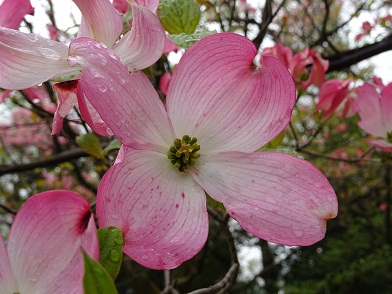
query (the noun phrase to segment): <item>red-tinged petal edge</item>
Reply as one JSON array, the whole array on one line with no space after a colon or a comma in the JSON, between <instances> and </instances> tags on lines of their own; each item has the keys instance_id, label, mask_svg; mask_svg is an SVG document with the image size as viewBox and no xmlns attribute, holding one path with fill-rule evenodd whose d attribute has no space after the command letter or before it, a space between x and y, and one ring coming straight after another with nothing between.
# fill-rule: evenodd
<instances>
[{"instance_id":1,"label":"red-tinged petal edge","mask_svg":"<svg viewBox=\"0 0 392 294\"><path fill-rule=\"evenodd\" d=\"M63 120L69 112L75 105L77 102L77 98L78 80L73 80L54 84L53 87L57 95L58 99L58 103L56 111L54 115L54 119L52 127L52 135L59 133L62 129L63 125Z\"/></svg>"},{"instance_id":2,"label":"red-tinged petal edge","mask_svg":"<svg viewBox=\"0 0 392 294\"><path fill-rule=\"evenodd\" d=\"M136 5L132 5L133 20L132 23L132 29L127 33L120 40L113 48L116 54L120 56L121 60L127 67L129 71L141 70L150 66L156 62L162 55L164 50L166 39L165 32L156 16L148 9L142 6Z\"/></svg>"},{"instance_id":3,"label":"red-tinged petal edge","mask_svg":"<svg viewBox=\"0 0 392 294\"><path fill-rule=\"evenodd\" d=\"M155 152L134 150L124 147L123 154L123 164L119 162L108 170L100 184L97 197L97 215L100 227L113 226L119 227L122 231L124 236L124 253L143 266L154 269L172 269L191 258L201 250L205 243L208 233L208 217L206 209L205 193L189 174L181 173L171 165L166 156Z\"/></svg>"},{"instance_id":4,"label":"red-tinged petal edge","mask_svg":"<svg viewBox=\"0 0 392 294\"><path fill-rule=\"evenodd\" d=\"M196 180L210 196L223 203L231 216L247 231L265 240L286 245L310 245L324 238L326 227L326 220L335 217L338 209L336 195L325 176L316 168L308 162L286 154L278 153L253 153L228 152L199 158L192 173Z\"/></svg>"},{"instance_id":5,"label":"red-tinged petal edge","mask_svg":"<svg viewBox=\"0 0 392 294\"><path fill-rule=\"evenodd\" d=\"M140 72L130 74L114 52L91 39L85 38L77 38L70 44L70 55L71 62L79 63L83 68L83 73L80 82L84 92L92 105L116 136L123 144L136 149L155 150L166 154L174 139L172 127L164 107L147 76Z\"/></svg>"},{"instance_id":6,"label":"red-tinged petal edge","mask_svg":"<svg viewBox=\"0 0 392 294\"><path fill-rule=\"evenodd\" d=\"M254 65L253 61L256 55L257 51L252 42L246 38L232 33L222 33L208 36L197 42L186 51L173 73L170 87L167 96L167 109L177 136L189 135L197 138L201 148L200 152L245 151L255 151L278 135L288 124L295 101L295 87L291 76L287 69L277 58L270 56L262 56L260 67Z\"/></svg>"},{"instance_id":7,"label":"red-tinged petal edge","mask_svg":"<svg viewBox=\"0 0 392 294\"><path fill-rule=\"evenodd\" d=\"M83 36L92 38L107 45L108 47L112 47L117 40L123 28L122 18L111 3L107 0L73 0L82 13L82 23L78 34L78 38Z\"/></svg>"},{"instance_id":8,"label":"red-tinged petal edge","mask_svg":"<svg viewBox=\"0 0 392 294\"><path fill-rule=\"evenodd\" d=\"M93 258L98 258L98 244L93 216L90 211L90 206L88 201L79 195L69 191L57 190L40 193L29 198L19 211L11 228L7 246L10 263L16 278L17 287L16 292L23 293L83 293L82 280L84 269L81 247Z\"/></svg>"},{"instance_id":9,"label":"red-tinged petal edge","mask_svg":"<svg viewBox=\"0 0 392 294\"><path fill-rule=\"evenodd\" d=\"M41 83L51 78L56 75L74 71L68 64L67 59L68 47L60 42L49 40L34 34L28 34L13 30L0 27L0 87L7 89L24 89Z\"/></svg>"}]
</instances>

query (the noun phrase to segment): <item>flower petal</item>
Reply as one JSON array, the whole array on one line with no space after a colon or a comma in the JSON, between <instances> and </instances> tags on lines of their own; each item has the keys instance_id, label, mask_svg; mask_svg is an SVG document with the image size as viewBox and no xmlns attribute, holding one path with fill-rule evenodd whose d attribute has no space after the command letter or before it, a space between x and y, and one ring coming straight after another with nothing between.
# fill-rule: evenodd
<instances>
[{"instance_id":1,"label":"flower petal","mask_svg":"<svg viewBox=\"0 0 392 294\"><path fill-rule=\"evenodd\" d=\"M17 30L19 27L21 22L26 14L34 14L34 9L31 5L30 0L4 0L0 7L0 27L4 27Z\"/></svg>"},{"instance_id":2,"label":"flower petal","mask_svg":"<svg viewBox=\"0 0 392 294\"><path fill-rule=\"evenodd\" d=\"M113 133L106 123L102 120L98 113L86 97L86 96L83 90L83 87L80 86L78 89L78 104L80 111L80 113L83 118L93 131L102 136L111 136L114 134Z\"/></svg>"},{"instance_id":3,"label":"flower petal","mask_svg":"<svg viewBox=\"0 0 392 294\"><path fill-rule=\"evenodd\" d=\"M68 47L60 42L49 40L34 34L28 34L13 30L0 27L0 87L7 89L24 89L41 83L49 79L58 74L74 71L69 65L67 61L67 57Z\"/></svg>"},{"instance_id":4,"label":"flower petal","mask_svg":"<svg viewBox=\"0 0 392 294\"><path fill-rule=\"evenodd\" d=\"M109 169L103 178L98 190L97 201L97 215L100 227L113 226L119 227L123 231L124 239L124 252L133 259L144 266L155 269L171 269L191 258L201 250L205 243L208 233L208 216L206 210L205 193L189 174L180 172L172 166L165 155L154 152L134 150L124 147L124 163L118 163Z\"/></svg>"},{"instance_id":5,"label":"flower petal","mask_svg":"<svg viewBox=\"0 0 392 294\"><path fill-rule=\"evenodd\" d=\"M380 105L379 96L377 92L373 86L367 83L364 84L356 89L358 96L357 103L358 109L358 113L362 120L357 124L368 133L375 136L384 137L387 131L383 125L381 112Z\"/></svg>"},{"instance_id":6,"label":"flower petal","mask_svg":"<svg viewBox=\"0 0 392 294\"><path fill-rule=\"evenodd\" d=\"M280 133L288 124L295 101L295 88L291 75L279 60L271 56L262 56L261 61L261 66L257 69L253 63L257 51L252 42L246 38L232 33L222 33L209 36L200 40L187 50L174 71L167 97L167 109L177 136L187 135L198 138L201 148L200 152L240 151L254 151L268 142Z\"/></svg>"},{"instance_id":7,"label":"flower petal","mask_svg":"<svg viewBox=\"0 0 392 294\"><path fill-rule=\"evenodd\" d=\"M380 101L381 114L384 128L389 132L392 132L392 83L390 83L382 89L382 93Z\"/></svg>"},{"instance_id":8,"label":"flower petal","mask_svg":"<svg viewBox=\"0 0 392 294\"><path fill-rule=\"evenodd\" d=\"M82 14L82 23L77 37L83 36L92 38L107 45L108 47L112 47L117 40L123 28L122 18L121 17L109 0L73 0L80 10Z\"/></svg>"},{"instance_id":9,"label":"flower petal","mask_svg":"<svg viewBox=\"0 0 392 294\"><path fill-rule=\"evenodd\" d=\"M59 133L63 127L63 121L66 116L75 105L77 102L77 98L78 80L73 80L54 84L53 87L57 94L58 99L58 103L56 111L54 117L52 128L52 135Z\"/></svg>"},{"instance_id":10,"label":"flower petal","mask_svg":"<svg viewBox=\"0 0 392 294\"><path fill-rule=\"evenodd\" d=\"M335 193L325 176L316 168L308 162L283 153L255 153L228 152L199 158L192 173L195 179L205 190L209 195L224 204L229 214L247 231L265 240L286 245L311 245L324 237L326 226L326 219L332 218L337 215L337 201Z\"/></svg>"},{"instance_id":11,"label":"flower petal","mask_svg":"<svg viewBox=\"0 0 392 294\"><path fill-rule=\"evenodd\" d=\"M132 5L133 20L132 23L132 30L125 34L113 48L115 52L121 59L123 63L127 66L129 71L133 71L143 69L152 65L161 57L165 46L166 39L165 32L156 16L148 9L142 6L136 5Z\"/></svg>"},{"instance_id":12,"label":"flower petal","mask_svg":"<svg viewBox=\"0 0 392 294\"><path fill-rule=\"evenodd\" d=\"M86 38L77 38L70 44L71 61L80 63L83 68L83 73L80 82L86 95L90 102L120 141L125 145L138 149L156 150L166 154L174 139L173 130L164 107L150 81L143 73L135 73L129 74L127 69L113 52L93 40Z\"/></svg>"},{"instance_id":13,"label":"flower petal","mask_svg":"<svg viewBox=\"0 0 392 294\"><path fill-rule=\"evenodd\" d=\"M10 265L7 251L5 247L3 239L2 238L0 234L0 264L1 262L0 271L0 293L14 293L15 291L14 280L12 270Z\"/></svg>"},{"instance_id":14,"label":"flower petal","mask_svg":"<svg viewBox=\"0 0 392 294\"><path fill-rule=\"evenodd\" d=\"M147 8L155 14L156 14L159 3L159 0L135 0L136 3L143 6Z\"/></svg>"},{"instance_id":15,"label":"flower petal","mask_svg":"<svg viewBox=\"0 0 392 294\"><path fill-rule=\"evenodd\" d=\"M388 152L392 152L392 144L385 140L371 140L370 143L376 147L384 151Z\"/></svg>"},{"instance_id":16,"label":"flower petal","mask_svg":"<svg viewBox=\"0 0 392 294\"><path fill-rule=\"evenodd\" d=\"M67 191L58 190L45 192L36 195L27 200L18 213L11 228L8 243L9 258L13 271L16 275L18 288L16 292L25 293L83 293L82 282L84 267L82 260L80 247L85 245L85 249L89 255L98 258L98 245L93 216L90 211L90 206L87 200L75 193ZM86 241L86 235L90 240Z\"/></svg>"}]
</instances>

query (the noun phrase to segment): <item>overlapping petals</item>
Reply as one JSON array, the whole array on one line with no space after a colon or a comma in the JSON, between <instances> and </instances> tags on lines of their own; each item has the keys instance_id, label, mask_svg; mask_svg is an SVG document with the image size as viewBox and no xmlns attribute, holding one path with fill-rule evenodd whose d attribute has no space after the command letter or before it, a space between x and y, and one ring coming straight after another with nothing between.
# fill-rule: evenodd
<instances>
[{"instance_id":1,"label":"overlapping petals","mask_svg":"<svg viewBox=\"0 0 392 294\"><path fill-rule=\"evenodd\" d=\"M182 261L192 258L204 244L207 232L204 190L217 200L224 203L228 211L245 229L262 238L287 245L309 245L324 237L326 219L334 217L337 213L336 196L327 179L313 166L305 161L283 154L253 152L278 134L287 125L295 99L295 91L292 78L285 67L274 57L262 57L260 67L252 64L257 52L250 40L230 32L206 37L187 50L174 72L167 96L167 114L152 85L143 73L128 74L127 68L106 49L76 40L71 44L72 60L83 67L83 73L80 81L87 98L100 95L101 99L89 99L92 105L124 145L114 166L108 171L100 185L97 197L97 214L101 225L120 226L125 236L125 252L141 264L156 269L168 269L179 265ZM173 166L167 155L174 138L182 138L183 134L197 138L200 149L196 164L185 171ZM101 68L100 59L106 59L105 72L97 71L94 67ZM95 47L93 57L88 50Z\"/></svg>"},{"instance_id":2,"label":"overlapping petals","mask_svg":"<svg viewBox=\"0 0 392 294\"><path fill-rule=\"evenodd\" d=\"M81 25L77 36L84 36L89 37L103 43L108 47L112 47L119 37L123 29L123 25L121 17L111 3L106 0L73 0L80 10L83 16Z\"/></svg>"},{"instance_id":3,"label":"overlapping petals","mask_svg":"<svg viewBox=\"0 0 392 294\"><path fill-rule=\"evenodd\" d=\"M93 216L89 210L89 204L87 200L75 193L66 191L48 191L31 197L20 209L11 228L6 251L1 240L0 251L2 264L0 273L1 293L83 293L82 280L84 272L84 267L81 247L91 256L97 260L99 253L97 235Z\"/></svg>"},{"instance_id":4,"label":"overlapping petals","mask_svg":"<svg viewBox=\"0 0 392 294\"><path fill-rule=\"evenodd\" d=\"M172 268L189 259L202 249L207 238L208 230L208 216L206 210L206 200L203 189L195 182L190 174L181 174L168 163L167 156L158 152L136 150L124 147L123 162L116 164L105 174L99 187L99 196L97 200L97 211L100 226L117 226L123 231L125 243L124 252L133 259L147 267L155 269Z\"/></svg>"},{"instance_id":5,"label":"overlapping petals","mask_svg":"<svg viewBox=\"0 0 392 294\"><path fill-rule=\"evenodd\" d=\"M70 48L70 59L74 62L78 63L83 67L83 73L80 83L90 102L121 142L126 145L137 149L146 148L163 152L166 152L175 137L166 112L163 105L160 101L157 93L146 76L141 73L134 73L130 74L123 64L119 62L118 57L112 52L93 40L85 38L78 38L71 43ZM90 99L90 97L99 97L99 99ZM133 87L129 87L129 83L132 83Z\"/></svg>"},{"instance_id":6,"label":"overlapping petals","mask_svg":"<svg viewBox=\"0 0 392 294\"><path fill-rule=\"evenodd\" d=\"M132 30L128 32L117 42L123 27L121 17L111 3L107 0L92 0L84 1L74 0L82 12L83 18L79 34L79 38L86 40L85 36L92 38L113 48L115 52L121 59L130 71L140 70L151 65L159 59L163 52L165 44L165 33L158 19L150 10L137 4L132 5L133 13L133 25ZM27 34L12 30L0 28L0 52L2 56L0 60L1 71L0 76L0 87L8 89L23 89L43 82L55 76L80 70L80 66L68 61L68 47L62 43L46 39L34 34ZM84 101L85 94L76 88L72 95L67 89L67 95L60 94L59 104L54 121L53 133L57 133L61 130L62 121L66 114L65 110L75 105L75 101L72 97L77 96L80 105L85 106L81 111L82 115L93 130L102 135L111 135L112 133L89 103ZM106 61L101 60L103 67ZM62 89L61 85L57 88Z\"/></svg>"}]
</instances>

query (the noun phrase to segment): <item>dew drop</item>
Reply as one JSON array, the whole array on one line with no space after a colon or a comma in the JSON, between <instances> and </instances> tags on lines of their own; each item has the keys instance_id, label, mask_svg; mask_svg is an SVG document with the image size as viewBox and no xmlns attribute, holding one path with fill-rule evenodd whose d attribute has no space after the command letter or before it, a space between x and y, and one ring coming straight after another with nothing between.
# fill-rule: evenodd
<instances>
[{"instance_id":1,"label":"dew drop","mask_svg":"<svg viewBox=\"0 0 392 294\"><path fill-rule=\"evenodd\" d=\"M124 244L123 243L123 239L121 238L118 238L114 239L115 244L120 245Z\"/></svg>"},{"instance_id":2,"label":"dew drop","mask_svg":"<svg viewBox=\"0 0 392 294\"><path fill-rule=\"evenodd\" d=\"M39 48L38 50L41 55L49 59L54 60L60 60L61 58L61 57L60 53L52 49L46 48Z\"/></svg>"},{"instance_id":3,"label":"dew drop","mask_svg":"<svg viewBox=\"0 0 392 294\"><path fill-rule=\"evenodd\" d=\"M121 254L115 249L111 250L111 251L109 255L110 260L114 262L116 262L120 261L121 258Z\"/></svg>"}]
</instances>

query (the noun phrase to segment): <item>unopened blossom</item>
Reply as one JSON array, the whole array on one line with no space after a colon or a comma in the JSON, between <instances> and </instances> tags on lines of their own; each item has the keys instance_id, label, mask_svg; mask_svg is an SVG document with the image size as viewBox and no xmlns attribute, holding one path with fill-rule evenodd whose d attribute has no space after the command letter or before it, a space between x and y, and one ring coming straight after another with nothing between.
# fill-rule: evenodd
<instances>
[{"instance_id":1,"label":"unopened blossom","mask_svg":"<svg viewBox=\"0 0 392 294\"><path fill-rule=\"evenodd\" d=\"M158 19L151 11L144 7L136 4L132 5L133 21L132 30L128 32L118 41L123 28L122 18L109 0L72 0L82 12L82 21L77 37L90 37L113 49L112 53L119 56L124 65L131 71L143 69L155 63L161 57L165 44L165 33ZM52 78L67 73L77 72L81 68L68 62L68 46L60 42L50 40L34 34L28 34L0 27L0 87L7 89L24 89L39 84ZM57 133L61 130L63 117L70 111L77 101L86 104L87 113L81 111L82 115L98 117L91 105L86 101L84 93L77 89L77 79L71 89L68 85L58 84L56 88L58 95L62 95L55 117L53 133ZM111 131L97 118L90 127L102 135L110 135Z\"/></svg>"},{"instance_id":2,"label":"unopened blossom","mask_svg":"<svg viewBox=\"0 0 392 294\"><path fill-rule=\"evenodd\" d=\"M93 216L90 211L90 206L88 201L76 193L60 190L40 193L28 199L18 212L12 224L6 246L0 237L0 294L36 294L49 293L70 294L83 293L83 286L82 281L84 273L84 265L82 253L82 249L93 258L98 259L99 253L97 234Z\"/></svg>"},{"instance_id":3,"label":"unopened blossom","mask_svg":"<svg viewBox=\"0 0 392 294\"><path fill-rule=\"evenodd\" d=\"M338 108L342 109L341 117L348 117L354 115L355 111L355 102L356 94L348 89L351 79L343 81L339 79L332 79L323 83L320 88L318 96L319 100L316 106L316 108L323 111L323 116L328 119Z\"/></svg>"},{"instance_id":4,"label":"unopened blossom","mask_svg":"<svg viewBox=\"0 0 392 294\"><path fill-rule=\"evenodd\" d=\"M356 91L358 95L357 103L358 107L358 113L361 119L361 120L358 124L361 128L371 135L376 137L378 139L370 141L373 145L380 149L388 152L392 152L392 83L385 86L379 93L374 86L366 82L364 85L357 88Z\"/></svg>"},{"instance_id":5,"label":"unopened blossom","mask_svg":"<svg viewBox=\"0 0 392 294\"><path fill-rule=\"evenodd\" d=\"M109 126L123 145L115 164L106 173L99 186L97 197L97 216L101 227L116 226L122 230L124 237L124 252L133 259L145 266L155 269L171 269L191 258L201 250L205 243L208 233L208 218L205 193L225 205L227 212L247 231L265 240L288 245L311 245L324 237L327 219L335 217L337 213L337 202L335 193L325 176L315 167L308 162L286 154L271 152L255 152L279 134L288 124L295 101L295 86L289 73L279 60L270 56L262 56L259 67L252 63L258 51L251 41L239 35L231 33L222 33L209 36L197 42L187 50L174 70L166 98L166 109L148 78L141 72L129 74L126 68L104 48L100 48L89 45L83 40L76 40L70 44L70 56L84 68L80 84L88 97L101 97L90 101L101 117ZM100 59L108 60L104 68L101 64ZM89 48L94 48L94 59L90 53Z\"/></svg>"}]
</instances>

